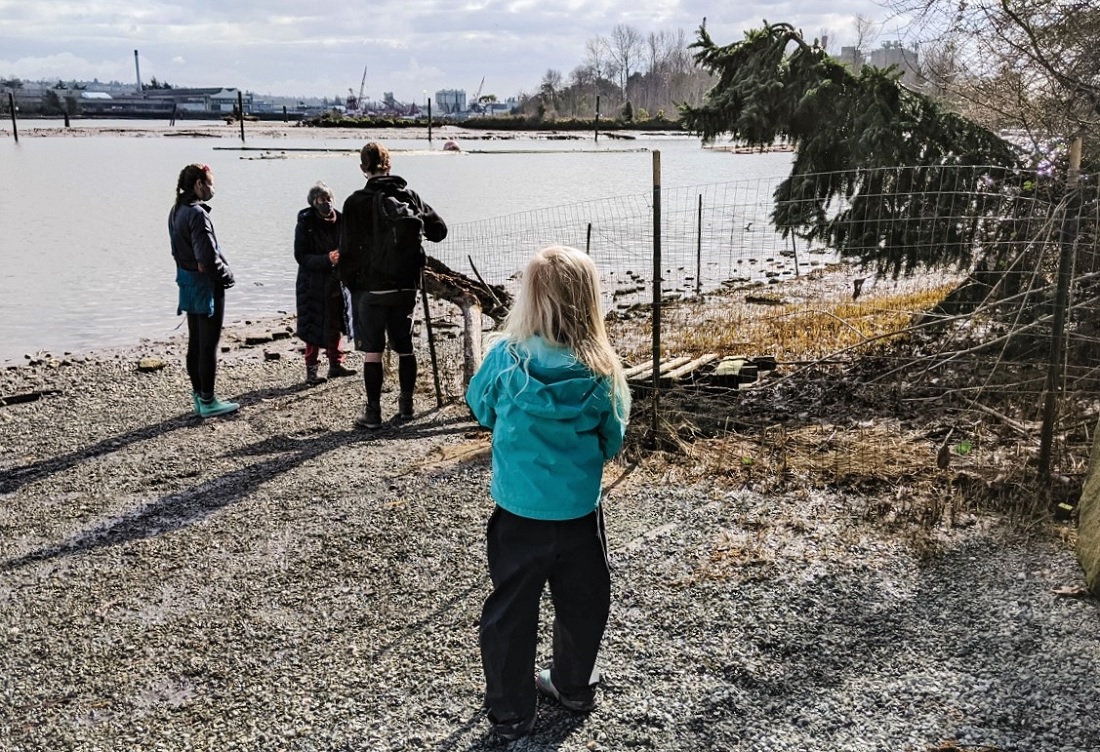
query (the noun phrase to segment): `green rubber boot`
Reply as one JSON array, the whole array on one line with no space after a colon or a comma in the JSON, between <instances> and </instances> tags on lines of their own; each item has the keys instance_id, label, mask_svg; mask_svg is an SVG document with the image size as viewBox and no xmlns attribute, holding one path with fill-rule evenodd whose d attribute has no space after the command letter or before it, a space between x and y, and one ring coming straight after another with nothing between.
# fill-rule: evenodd
<instances>
[{"instance_id":1,"label":"green rubber boot","mask_svg":"<svg viewBox=\"0 0 1100 752\"><path fill-rule=\"evenodd\" d=\"M202 418L206 418L229 414L238 411L240 406L238 403L222 401L213 396L210 400L200 398L199 403L199 414Z\"/></svg>"}]
</instances>

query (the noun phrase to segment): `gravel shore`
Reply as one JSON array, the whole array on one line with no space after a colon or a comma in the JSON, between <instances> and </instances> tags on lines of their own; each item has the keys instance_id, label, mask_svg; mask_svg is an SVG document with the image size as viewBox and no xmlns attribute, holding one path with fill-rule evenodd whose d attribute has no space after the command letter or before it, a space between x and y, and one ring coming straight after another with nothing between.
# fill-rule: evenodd
<instances>
[{"instance_id":1,"label":"gravel shore","mask_svg":"<svg viewBox=\"0 0 1100 752\"><path fill-rule=\"evenodd\" d=\"M372 750L484 750L509 748L487 733L475 623L489 586L484 560L484 525L491 510L487 434L477 429L460 402L437 410L425 353L414 422L367 433L352 426L363 400L358 377L306 388L298 344L279 320L227 332L218 392L243 404L239 416L202 421L192 416L179 341L66 359L45 358L0 373L0 395L46 392L39 400L0 408L0 750ZM518 750L995 750L1088 752L1100 749L1100 610L1096 599L1056 594L1083 584L1066 531L1044 529L1026 534L996 518L975 516L938 535L938 551L914 553L906 537L870 522L865 497L807 492L765 496L717 482L684 483L676 463L649 454L615 486L605 506L613 566L613 606L601 659L605 680L596 711L583 717L544 703L533 735L509 746ZM457 347L443 345L444 391L458 394ZM549 611L544 611L541 662L549 659ZM161 358L167 367L139 373L141 357ZM396 394L384 395L384 418L395 413ZM625 474L624 463L608 466L608 483Z\"/></svg>"}]
</instances>

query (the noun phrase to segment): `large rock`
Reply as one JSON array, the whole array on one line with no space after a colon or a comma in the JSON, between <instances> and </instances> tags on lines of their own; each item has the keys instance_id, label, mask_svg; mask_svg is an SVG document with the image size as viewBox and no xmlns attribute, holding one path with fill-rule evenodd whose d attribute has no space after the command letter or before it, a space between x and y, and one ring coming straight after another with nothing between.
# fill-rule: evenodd
<instances>
[{"instance_id":1,"label":"large rock","mask_svg":"<svg viewBox=\"0 0 1100 752\"><path fill-rule=\"evenodd\" d=\"M149 373L159 371L166 367L167 363L162 359L155 357L143 357L138 361L137 368L138 371L144 373Z\"/></svg>"},{"instance_id":2,"label":"large rock","mask_svg":"<svg viewBox=\"0 0 1100 752\"><path fill-rule=\"evenodd\" d=\"M1077 547L1077 554L1085 575L1086 585L1093 594L1100 595L1100 429L1095 434L1090 460L1089 469L1079 506L1079 523Z\"/></svg>"}]
</instances>

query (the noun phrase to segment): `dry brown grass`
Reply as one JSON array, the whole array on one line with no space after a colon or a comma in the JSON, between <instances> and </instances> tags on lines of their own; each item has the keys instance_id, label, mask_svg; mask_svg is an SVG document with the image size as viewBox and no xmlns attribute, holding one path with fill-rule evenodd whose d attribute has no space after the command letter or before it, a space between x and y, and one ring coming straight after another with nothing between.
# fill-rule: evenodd
<instances>
[{"instance_id":1,"label":"dry brown grass","mask_svg":"<svg viewBox=\"0 0 1100 752\"><path fill-rule=\"evenodd\" d=\"M931 309L955 286L945 277L928 278L926 282L912 281L875 285L854 301L850 275L843 272L822 270L779 286L754 286L718 293L702 298L665 305L662 316L662 354L666 356L687 355L696 356L713 352L722 355L772 355L784 362L803 362L817 360L862 344L879 343L906 328L915 314ZM626 362L641 362L652 357L652 323L631 319L610 322L611 333Z\"/></svg>"},{"instance_id":2,"label":"dry brown grass","mask_svg":"<svg viewBox=\"0 0 1100 752\"><path fill-rule=\"evenodd\" d=\"M810 514L810 499L841 498L844 508L827 512L847 520L842 531L877 530L872 536L900 540L917 558L934 557L942 550L945 532L974 525L980 513L996 511L1012 522L1020 534L1048 528L1051 494L1037 490L1028 472L1029 452L991 445L961 454L958 445L950 447L950 462L946 468L937 464L938 447L923 431L907 429L895 421L868 425L823 424L790 428L778 424L753 433L728 433L689 440L677 438L674 451L657 452L669 482L714 484L731 489L746 488L761 494L804 495L808 507L797 514ZM689 579L737 579L767 575L783 557L796 556L803 535L801 516L792 516L788 506L756 524L745 520L746 530L716 536ZM842 538L815 543L823 551L836 543L841 560L845 556ZM823 491L841 492L837 497L819 495Z\"/></svg>"},{"instance_id":3,"label":"dry brown grass","mask_svg":"<svg viewBox=\"0 0 1100 752\"><path fill-rule=\"evenodd\" d=\"M993 507L1010 510L1024 520L1045 511L1050 499L1037 496L1027 468L1034 459L1034 447L1022 439L976 422L969 425L967 437L950 438L955 418L932 403L898 415L860 391L858 364L884 353L902 341L914 317L935 307L954 287L957 280L926 275L918 279L869 286L854 301L852 279L842 269L815 273L780 285L733 290L666 307L662 320L662 355L775 355L779 371L748 391L705 394L688 385L662 393L656 435L652 430L652 408L647 393L637 393L633 420L639 442L674 450L666 457L687 483L707 480L764 491L809 488L840 488L858 492L865 499L864 514L870 519L912 529L914 547L926 546L935 527L954 525L970 511ZM611 321L611 334L628 364L650 360L652 330L647 320ZM808 396L791 412L781 404L788 395L769 390L778 375L798 383L790 389ZM809 363L825 363L830 372L805 373L798 368Z\"/></svg>"}]
</instances>

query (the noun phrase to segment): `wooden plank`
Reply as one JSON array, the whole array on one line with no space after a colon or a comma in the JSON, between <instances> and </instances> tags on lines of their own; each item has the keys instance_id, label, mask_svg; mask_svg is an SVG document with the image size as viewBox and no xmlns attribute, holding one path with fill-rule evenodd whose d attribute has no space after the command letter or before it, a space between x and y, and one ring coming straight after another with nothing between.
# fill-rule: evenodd
<instances>
[{"instance_id":1,"label":"wooden plank","mask_svg":"<svg viewBox=\"0 0 1100 752\"><path fill-rule=\"evenodd\" d=\"M650 371L652 367L652 362L647 363L643 363L639 365L633 366L624 370L624 377L628 380L632 379L637 375L641 373Z\"/></svg>"},{"instance_id":2,"label":"wooden plank","mask_svg":"<svg viewBox=\"0 0 1100 752\"><path fill-rule=\"evenodd\" d=\"M775 356L724 356L714 353L708 353L694 359L689 356L680 356L663 360L659 365L659 383L663 386L691 377L701 369L718 361L717 366L711 369L702 379L713 385L735 387L739 385L757 381L759 375L775 369L777 364ZM626 369L623 373L627 380L635 384L650 382L652 378L652 363L646 362Z\"/></svg>"},{"instance_id":3,"label":"wooden plank","mask_svg":"<svg viewBox=\"0 0 1100 752\"><path fill-rule=\"evenodd\" d=\"M696 370L718 359L719 355L715 353L710 353L704 355L678 367L662 375L662 379L666 379L670 381L676 381L690 374Z\"/></svg>"},{"instance_id":4,"label":"wooden plank","mask_svg":"<svg viewBox=\"0 0 1100 752\"><path fill-rule=\"evenodd\" d=\"M708 377L708 381L716 385L734 387L744 383L752 383L757 380L758 370L757 365L745 357L725 357Z\"/></svg>"},{"instance_id":5,"label":"wooden plank","mask_svg":"<svg viewBox=\"0 0 1100 752\"><path fill-rule=\"evenodd\" d=\"M659 367L658 375L664 375L670 370L689 361L691 356L679 356L677 357L668 359L662 362Z\"/></svg>"},{"instance_id":6,"label":"wooden plank","mask_svg":"<svg viewBox=\"0 0 1100 752\"><path fill-rule=\"evenodd\" d=\"M652 368L650 363L645 364L633 367L624 373L627 379L633 381L639 381L651 378ZM692 359L688 356L679 356L660 362L659 367L658 374L661 375L666 373L670 370L684 364Z\"/></svg>"}]
</instances>

